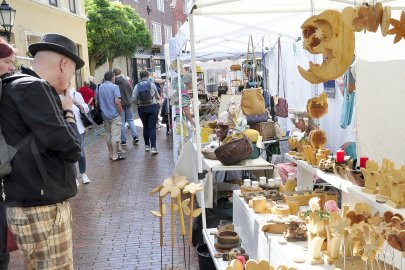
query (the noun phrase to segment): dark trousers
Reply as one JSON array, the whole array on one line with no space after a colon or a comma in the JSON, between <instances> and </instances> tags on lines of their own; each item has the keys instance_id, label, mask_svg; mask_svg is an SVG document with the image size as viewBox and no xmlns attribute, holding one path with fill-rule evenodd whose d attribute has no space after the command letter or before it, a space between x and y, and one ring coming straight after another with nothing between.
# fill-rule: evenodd
<instances>
[{"instance_id":1,"label":"dark trousers","mask_svg":"<svg viewBox=\"0 0 405 270\"><path fill-rule=\"evenodd\" d=\"M159 109L159 104L151 104L153 105L145 106L139 106L138 109L138 113L140 118L143 125L143 135L145 143L145 146L149 146L153 148L156 148L156 125L158 117Z\"/></svg>"},{"instance_id":2,"label":"dark trousers","mask_svg":"<svg viewBox=\"0 0 405 270\"><path fill-rule=\"evenodd\" d=\"M0 201L0 270L7 270L9 262L10 256L9 252L6 251L7 247L7 226L6 211L4 206Z\"/></svg>"}]
</instances>

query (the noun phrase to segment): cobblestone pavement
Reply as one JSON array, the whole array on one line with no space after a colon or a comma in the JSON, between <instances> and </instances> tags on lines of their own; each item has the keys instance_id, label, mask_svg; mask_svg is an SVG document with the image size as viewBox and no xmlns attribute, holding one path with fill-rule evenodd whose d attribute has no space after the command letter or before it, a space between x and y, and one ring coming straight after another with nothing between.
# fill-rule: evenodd
<instances>
[{"instance_id":1,"label":"cobblestone pavement","mask_svg":"<svg viewBox=\"0 0 405 270\"><path fill-rule=\"evenodd\" d=\"M174 165L172 161L172 151L169 147L169 137L164 126L156 132L158 139L157 146L160 153L156 156L151 156L149 152L145 152L139 118L136 122L140 141L139 145L132 146L132 140L128 140L126 160L112 163L109 159L102 125L89 131L86 138L87 173L92 182L87 185L81 184L77 196L71 200L73 215L73 241L75 269L83 270L138 269L160 269L159 219L150 215L150 210L159 210L157 194L152 197L148 194L150 190L162 183L163 179L171 175ZM164 219L163 269L172 269L170 229L170 211ZM177 228L174 252L174 269L185 269L184 264L182 237ZM22 255L17 251L12 253L9 270L24 270ZM197 256L193 248L191 248L191 269L198 269ZM188 258L187 236L186 238L186 255ZM127 129L127 139L132 137Z\"/></svg>"}]
</instances>

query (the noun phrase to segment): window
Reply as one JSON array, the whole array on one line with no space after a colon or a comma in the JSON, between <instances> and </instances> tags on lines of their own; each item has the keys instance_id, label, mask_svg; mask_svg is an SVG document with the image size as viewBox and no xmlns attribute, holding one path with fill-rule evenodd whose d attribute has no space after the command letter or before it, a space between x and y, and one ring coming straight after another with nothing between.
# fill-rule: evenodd
<instances>
[{"instance_id":1,"label":"window","mask_svg":"<svg viewBox=\"0 0 405 270\"><path fill-rule=\"evenodd\" d=\"M152 22L153 41L153 44L160 45L162 45L162 40L161 25L157 23Z\"/></svg>"},{"instance_id":2,"label":"window","mask_svg":"<svg viewBox=\"0 0 405 270\"><path fill-rule=\"evenodd\" d=\"M49 0L49 5L51 5L57 7L58 5L57 0Z\"/></svg>"},{"instance_id":3,"label":"window","mask_svg":"<svg viewBox=\"0 0 405 270\"><path fill-rule=\"evenodd\" d=\"M164 26L165 34L165 43L169 43L170 38L172 38L172 28L169 26Z\"/></svg>"},{"instance_id":4,"label":"window","mask_svg":"<svg viewBox=\"0 0 405 270\"><path fill-rule=\"evenodd\" d=\"M70 12L75 13L76 13L76 5L75 1L77 0L69 0L69 6Z\"/></svg>"},{"instance_id":5,"label":"window","mask_svg":"<svg viewBox=\"0 0 405 270\"><path fill-rule=\"evenodd\" d=\"M164 0L157 0L157 9L162 12L164 12L165 8L164 7Z\"/></svg>"},{"instance_id":6,"label":"window","mask_svg":"<svg viewBox=\"0 0 405 270\"><path fill-rule=\"evenodd\" d=\"M75 81L76 89L80 89L79 88L81 85L83 80L82 75L82 69L77 69L79 70L75 70ZM77 46L77 50L79 57L81 54L81 47L80 45L75 45Z\"/></svg>"}]
</instances>

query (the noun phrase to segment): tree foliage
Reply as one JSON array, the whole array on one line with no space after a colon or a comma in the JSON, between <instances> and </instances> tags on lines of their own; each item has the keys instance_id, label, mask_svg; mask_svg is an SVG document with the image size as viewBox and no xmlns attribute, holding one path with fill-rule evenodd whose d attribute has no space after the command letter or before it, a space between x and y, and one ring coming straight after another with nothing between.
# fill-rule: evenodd
<instances>
[{"instance_id":1,"label":"tree foliage","mask_svg":"<svg viewBox=\"0 0 405 270\"><path fill-rule=\"evenodd\" d=\"M123 5L120 3L112 3L108 0L85 0L86 13L89 20L86 24L90 65L90 73L94 74L95 69L103 64L108 60L110 69L115 58L123 56L132 56L135 51L141 49L149 49L152 43L150 34L144 23L136 13L132 7Z\"/></svg>"}]
</instances>

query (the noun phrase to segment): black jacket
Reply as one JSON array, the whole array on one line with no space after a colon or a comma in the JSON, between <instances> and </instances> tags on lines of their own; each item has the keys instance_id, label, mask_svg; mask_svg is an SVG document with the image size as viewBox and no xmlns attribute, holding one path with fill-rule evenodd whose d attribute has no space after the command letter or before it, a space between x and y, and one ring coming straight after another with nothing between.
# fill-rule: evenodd
<instances>
[{"instance_id":1,"label":"black jacket","mask_svg":"<svg viewBox=\"0 0 405 270\"><path fill-rule=\"evenodd\" d=\"M12 162L12 173L4 180L5 205L10 207L17 206L25 207L47 205L58 203L75 196L77 192L75 169L74 165L80 157L80 141L76 124L67 122L64 118L60 99L55 89L48 83L31 70L23 68L23 73L31 76L14 80L4 86L0 106L0 125L7 143L14 147L28 135L31 134L33 138L18 151ZM38 162L42 163L45 172L41 175ZM38 151L32 151L35 145ZM33 158L37 152L37 159Z\"/></svg>"},{"instance_id":2,"label":"black jacket","mask_svg":"<svg viewBox=\"0 0 405 270\"><path fill-rule=\"evenodd\" d=\"M115 84L119 86L120 90L121 98L121 105L125 108L132 106L132 96L133 90L130 85L127 79L121 75L116 77L115 78Z\"/></svg>"}]
</instances>

